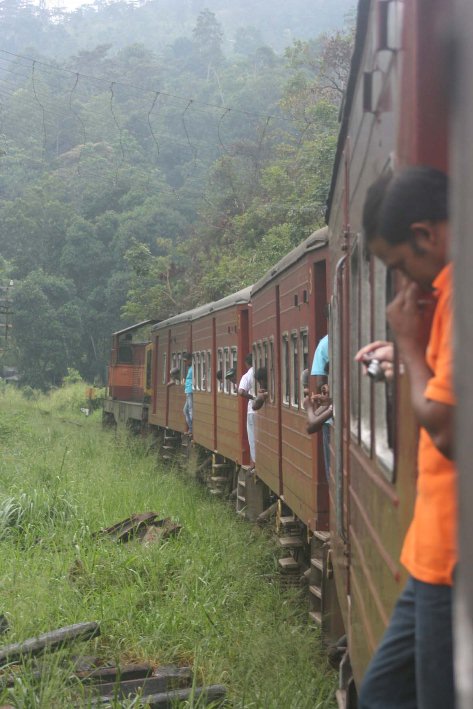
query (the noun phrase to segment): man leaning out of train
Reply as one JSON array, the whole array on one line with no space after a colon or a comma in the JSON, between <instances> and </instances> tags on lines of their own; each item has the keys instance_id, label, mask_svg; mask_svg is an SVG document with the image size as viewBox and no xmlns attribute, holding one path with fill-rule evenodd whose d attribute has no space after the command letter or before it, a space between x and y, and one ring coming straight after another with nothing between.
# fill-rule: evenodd
<instances>
[{"instance_id":1,"label":"man leaning out of train","mask_svg":"<svg viewBox=\"0 0 473 709\"><path fill-rule=\"evenodd\" d=\"M448 181L443 173L428 167L410 167L395 176L380 177L368 191L363 214L363 226L370 251L390 269L395 269L404 276L403 285L387 309L387 318L395 338L400 361L408 374L412 407L420 427L417 492L413 518L403 544L401 561L409 573L407 584L396 605L387 630L368 668L360 690L360 709L397 709L418 707L422 709L451 709L455 706L452 647L452 584L456 558L456 471L453 459L453 421L455 402L452 380L452 267L449 262ZM392 343L375 342L361 349L355 358L366 365L373 359L377 359L389 379L393 374L394 357ZM429 297L435 308L429 329L425 327L426 307Z\"/></svg>"}]
</instances>

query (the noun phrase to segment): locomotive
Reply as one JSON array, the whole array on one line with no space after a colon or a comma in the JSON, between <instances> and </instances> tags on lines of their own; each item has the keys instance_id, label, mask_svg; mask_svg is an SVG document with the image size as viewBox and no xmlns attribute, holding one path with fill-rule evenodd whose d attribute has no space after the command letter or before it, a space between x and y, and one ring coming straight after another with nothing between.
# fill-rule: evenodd
<instances>
[{"instance_id":1,"label":"locomotive","mask_svg":"<svg viewBox=\"0 0 473 709\"><path fill-rule=\"evenodd\" d=\"M469 300L468 270L473 254L468 235L472 205L468 190L472 180L471 137L473 94L468 74L472 51L467 28L473 31L473 8L460 0L359 0L354 51L341 117L340 131L327 209L327 226L314 233L286 256L252 287L153 325L149 344L139 344L143 396L135 409L135 421L146 422L161 438L165 455L184 447L187 461L205 475L212 492L222 496L236 490L236 510L253 520L275 506L282 551L280 566L284 578L304 576L308 581L311 620L322 626L323 636L330 640L344 636L338 696L339 706L356 706L356 689L389 619L395 601L407 578L399 562L400 547L412 515L416 478L417 426L410 407L408 383L398 362L393 382L373 382L353 359L360 346L376 339L390 340L384 309L396 289L396 281L381 263L369 257L361 229L361 211L368 186L385 171L419 163L454 174L452 208L457 261L456 316L466 342L473 343ZM321 435L307 436L300 374L310 366L315 347L328 330L330 347L329 388L333 399L330 477L326 480ZM457 348L459 399L458 448L461 490L460 549L464 559L470 558L471 518L467 512L473 489L468 469L473 443L467 429L473 410L473 392L466 353L472 348ZM224 373L235 368L239 381L246 353L252 352L254 368L265 367L268 375L268 398L256 417L256 477L248 474L249 452L245 423L246 405ZM473 587L472 565L459 572L460 619L456 641L466 668L473 643L470 610ZM183 386L167 387L170 369L179 370L177 382L184 382L183 352L193 352L194 426L192 446L185 434ZM105 407L108 419L126 421L125 401L112 387ZM460 681L459 692L465 706L472 706L473 686ZM114 337L139 333L142 323ZM459 82L453 93L449 75Z\"/></svg>"}]
</instances>

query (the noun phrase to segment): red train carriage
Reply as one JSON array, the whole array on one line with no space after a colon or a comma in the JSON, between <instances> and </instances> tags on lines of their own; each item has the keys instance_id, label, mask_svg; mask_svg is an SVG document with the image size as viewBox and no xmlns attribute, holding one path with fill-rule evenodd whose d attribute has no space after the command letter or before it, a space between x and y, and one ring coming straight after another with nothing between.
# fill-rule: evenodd
<instances>
[{"instance_id":1,"label":"red train carriage","mask_svg":"<svg viewBox=\"0 0 473 709\"><path fill-rule=\"evenodd\" d=\"M145 334L156 320L146 320L112 334L112 344L111 357L108 372L108 391L103 403L104 421L112 423L127 423L132 421L141 422L147 419L149 397L151 393L151 369L152 359L150 342Z\"/></svg>"},{"instance_id":2,"label":"red train carriage","mask_svg":"<svg viewBox=\"0 0 473 709\"><path fill-rule=\"evenodd\" d=\"M154 383L153 387L152 402L148 417L151 425L183 433L186 429L183 411L185 401L184 386L186 374L186 368L183 356L186 352L192 352L192 320L194 312L205 309L205 305L204 308L188 311L163 321L155 326L152 330ZM172 369L179 370L179 374L173 378L177 385L170 387L166 386L171 379L170 373Z\"/></svg>"},{"instance_id":3,"label":"red train carriage","mask_svg":"<svg viewBox=\"0 0 473 709\"><path fill-rule=\"evenodd\" d=\"M155 370L152 404L149 419L150 424L182 434L186 428L182 410L185 402L184 383L186 374L183 356L184 352L192 352L193 370L193 436L195 443L240 465L249 462L248 445L244 423L245 411L243 401L237 397L236 387L224 378L230 368L237 369L237 380L243 370L243 359L249 348L250 309L249 305L250 287L223 299L186 312L162 322L153 328L154 372ZM175 368L180 370L176 386L168 387L170 371ZM219 369L222 374L219 380L216 375Z\"/></svg>"},{"instance_id":4,"label":"red train carriage","mask_svg":"<svg viewBox=\"0 0 473 709\"><path fill-rule=\"evenodd\" d=\"M349 651L355 680L358 684L387 624L394 602L404 585L405 573L399 562L400 547L411 516L415 490L417 431L411 411L406 379L400 375L394 384L375 384L363 376L353 357L360 346L376 339L389 339L385 317L386 303L394 288L381 262L369 258L361 232L361 211L368 186L383 170L401 164L422 163L445 169L446 141L445 101L441 97L438 66L442 52L441 37L436 28L449 3L416 0L406 3L395 0L372 2L359 2L356 42L343 116L328 213L332 293L330 325L332 394L334 401L335 435L332 439L332 476L330 482L331 545L337 593L349 642Z\"/></svg>"},{"instance_id":5,"label":"red train carriage","mask_svg":"<svg viewBox=\"0 0 473 709\"><path fill-rule=\"evenodd\" d=\"M249 449L244 422L246 414L245 402L237 396L237 387L224 377L230 369L236 369L236 383L243 374L243 360L249 350L250 309L249 302L251 288L247 288L207 306L193 316L192 335L194 374L194 415L193 419L194 441L203 447L240 465L249 463ZM221 371L221 376L217 379L216 373Z\"/></svg>"},{"instance_id":6,"label":"red train carriage","mask_svg":"<svg viewBox=\"0 0 473 709\"><path fill-rule=\"evenodd\" d=\"M324 469L321 443L317 436L309 437L306 432L306 415L302 405L301 376L304 369L311 368L313 354L318 340L326 333L327 323L326 305L327 299L326 280L327 228L314 233L285 257L252 288L252 302L253 318L252 343L255 368L263 366L267 368L269 396L263 408L255 414L256 442L256 468L258 476L275 493L283 496L284 501L301 522L310 529L327 529L328 521L327 488Z\"/></svg>"}]
</instances>

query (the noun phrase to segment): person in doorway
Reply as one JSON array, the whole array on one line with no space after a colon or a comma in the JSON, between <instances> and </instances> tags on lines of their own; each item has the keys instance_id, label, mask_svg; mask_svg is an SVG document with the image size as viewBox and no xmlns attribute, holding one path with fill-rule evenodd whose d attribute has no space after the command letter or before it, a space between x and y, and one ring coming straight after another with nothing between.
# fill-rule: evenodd
<instances>
[{"instance_id":1,"label":"person in doorway","mask_svg":"<svg viewBox=\"0 0 473 709\"><path fill-rule=\"evenodd\" d=\"M419 424L417 497L412 521L403 544L401 561L409 573L407 584L396 605L387 630L368 668L360 690L359 705L360 709L453 709L455 705L452 642L452 589L454 569L457 562L456 539L457 508L456 503L456 474L453 445L453 424L455 405L452 381L452 268L449 262L448 181L444 174L430 167L410 167L395 176L380 177L369 189L364 207L363 226L370 251L389 268L399 271L406 279L387 309L387 318L394 336L402 364L408 374L412 408ZM378 341L362 348L355 357L365 365L374 357L380 362L388 377L393 373L394 354L392 344ZM423 335L426 317L425 304L427 295L434 295L436 303L427 344Z\"/></svg>"},{"instance_id":2,"label":"person in doorway","mask_svg":"<svg viewBox=\"0 0 473 709\"><path fill-rule=\"evenodd\" d=\"M185 380L184 391L186 398L183 410L190 438L192 438L193 428L193 377L192 354L187 352L183 354L183 359L188 368Z\"/></svg>"},{"instance_id":3,"label":"person in doorway","mask_svg":"<svg viewBox=\"0 0 473 709\"><path fill-rule=\"evenodd\" d=\"M255 446L254 418L255 412L253 405L256 397L255 384L254 368L252 364L252 355L250 352L245 358L244 362L248 369L241 379L238 386L238 395L248 400L247 413L247 433L250 451L250 471L254 471L256 459Z\"/></svg>"},{"instance_id":4,"label":"person in doorway","mask_svg":"<svg viewBox=\"0 0 473 709\"><path fill-rule=\"evenodd\" d=\"M328 335L325 335L319 342L316 348L310 373L312 377L315 377L316 393L311 396L305 398L303 404L307 414L307 432L310 434L322 430L325 473L328 482L330 478L330 433L332 421L332 403L328 395L329 351L329 346Z\"/></svg>"}]
</instances>

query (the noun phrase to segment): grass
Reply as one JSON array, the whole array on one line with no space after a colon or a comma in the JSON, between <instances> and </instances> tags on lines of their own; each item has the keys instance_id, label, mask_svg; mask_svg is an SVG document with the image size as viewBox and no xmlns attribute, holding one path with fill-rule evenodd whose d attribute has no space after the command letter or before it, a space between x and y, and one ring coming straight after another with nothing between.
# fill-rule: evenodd
<instances>
[{"instance_id":1,"label":"grass","mask_svg":"<svg viewBox=\"0 0 473 709\"><path fill-rule=\"evenodd\" d=\"M99 411L88 417L78 413L84 387L80 384L27 400L16 389L0 389L0 520L1 612L6 614L12 630L3 642L16 642L64 625L96 619L101 624L101 637L49 657L40 681L34 680L31 665L25 664L12 690L0 690L0 701L27 709L71 706L78 689L66 682L72 656L81 653L118 661L147 660L157 664L174 662L193 666L200 684L226 684L232 707L294 709L333 707L334 674L328 669L316 630L307 626L307 607L295 593L282 592L275 578L276 564L275 549L267 534L237 518L230 507L211 499L199 485L183 480L176 471L160 469L148 441L101 430ZM94 539L92 533L135 512L153 511L178 521L183 527L179 537L146 547L136 542L120 545L105 539Z\"/></svg>"}]
</instances>

